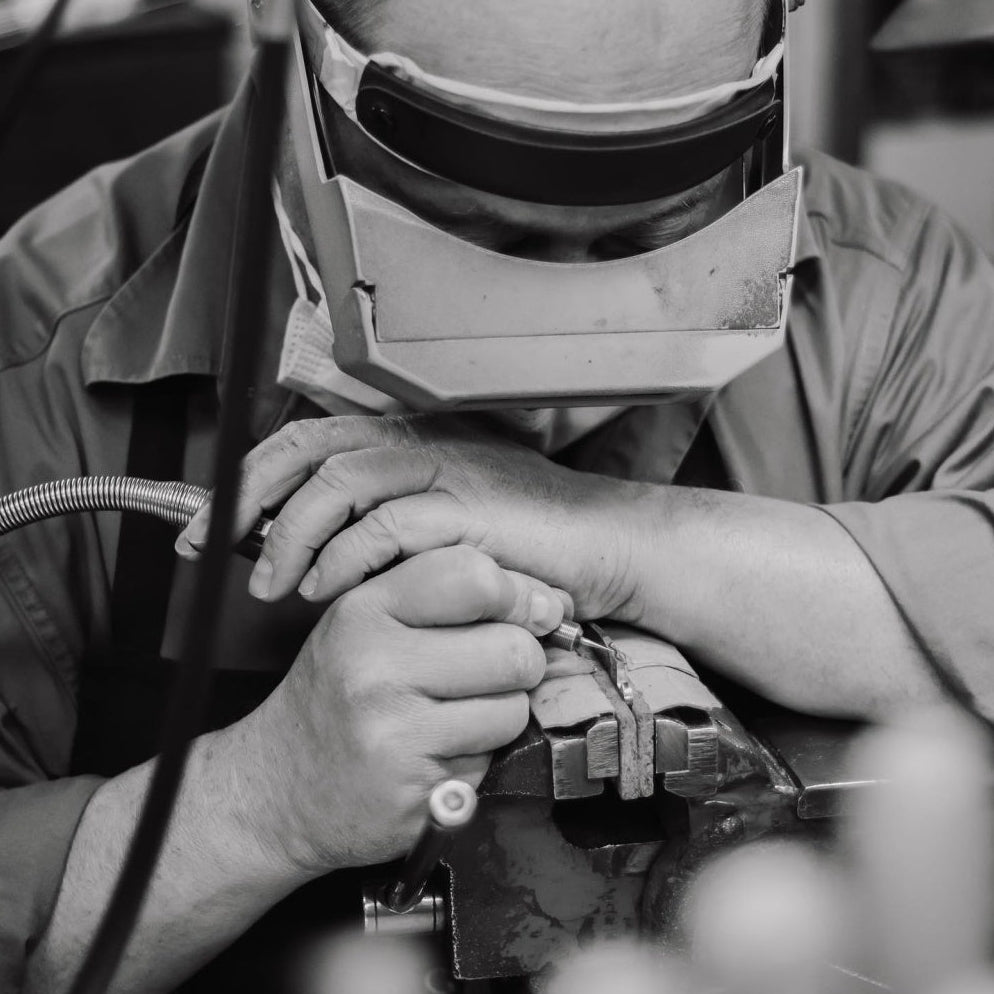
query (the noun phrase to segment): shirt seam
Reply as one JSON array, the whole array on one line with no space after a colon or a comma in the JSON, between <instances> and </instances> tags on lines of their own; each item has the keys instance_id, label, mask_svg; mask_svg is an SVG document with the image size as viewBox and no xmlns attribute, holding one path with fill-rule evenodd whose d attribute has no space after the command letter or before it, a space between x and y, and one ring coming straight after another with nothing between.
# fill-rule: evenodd
<instances>
[{"instance_id":1,"label":"shirt seam","mask_svg":"<svg viewBox=\"0 0 994 994\"><path fill-rule=\"evenodd\" d=\"M0 579L20 620L22 626L31 636L40 653L74 711L76 710L76 701L71 687L65 676L65 670L72 665L72 653L39 595L35 586L16 553L11 549L0 549Z\"/></svg>"},{"instance_id":2,"label":"shirt seam","mask_svg":"<svg viewBox=\"0 0 994 994\"><path fill-rule=\"evenodd\" d=\"M899 278L895 285L886 288L890 295L887 305L888 315L886 326L886 334L879 336L879 341L872 364L872 374L857 378L857 384L861 389L848 420L843 453L843 466L848 467L851 462L859 425L882 374L882 364L887 351L888 343L892 341L895 332L894 325L902 288L908 281L908 262L912 246L921 240L930 213L929 209L920 209L914 231L909 236L902 264L898 265L867 249L867 253L874 256L894 270ZM884 286L878 286L873 297L884 292ZM862 353L868 352L869 346L864 338ZM858 376L859 361L854 364L854 376ZM957 405L952 403L950 410Z\"/></svg>"},{"instance_id":3,"label":"shirt seam","mask_svg":"<svg viewBox=\"0 0 994 994\"><path fill-rule=\"evenodd\" d=\"M98 305L106 306L114 297L115 293L109 293L96 297L86 302L66 308L59 312L53 320L44 343L37 351L25 358L0 367L0 375L9 372L27 367L45 355L53 345L60 326L62 322L73 315Z\"/></svg>"},{"instance_id":4,"label":"shirt seam","mask_svg":"<svg viewBox=\"0 0 994 994\"><path fill-rule=\"evenodd\" d=\"M807 210L808 218L816 218L823 222L826 228L825 237L827 242L836 248L862 252L876 259L895 271L903 273L907 265L910 248L919 238L923 227L929 215L928 209L918 205L917 212L919 216L913 231L909 233L900 258L895 258L892 253L887 253L852 236L834 235L830 230L832 222L837 219L818 208Z\"/></svg>"}]
</instances>

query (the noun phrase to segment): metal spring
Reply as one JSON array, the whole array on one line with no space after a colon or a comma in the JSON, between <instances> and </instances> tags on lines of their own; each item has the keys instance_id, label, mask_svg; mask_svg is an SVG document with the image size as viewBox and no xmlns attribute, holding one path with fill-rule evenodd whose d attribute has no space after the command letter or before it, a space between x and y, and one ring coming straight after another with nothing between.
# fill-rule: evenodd
<instances>
[{"instance_id":1,"label":"metal spring","mask_svg":"<svg viewBox=\"0 0 994 994\"><path fill-rule=\"evenodd\" d=\"M154 515L178 527L184 527L209 497L208 489L179 482L163 482L127 477L85 477L56 481L26 488L0 498L0 537L31 523L71 513L90 511L134 511Z\"/></svg>"}]
</instances>

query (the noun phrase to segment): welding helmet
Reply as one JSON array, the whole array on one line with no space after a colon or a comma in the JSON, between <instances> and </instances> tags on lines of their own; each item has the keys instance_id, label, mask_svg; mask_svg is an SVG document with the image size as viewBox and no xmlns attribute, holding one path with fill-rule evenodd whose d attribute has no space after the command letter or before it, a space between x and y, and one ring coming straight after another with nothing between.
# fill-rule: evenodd
<instances>
[{"instance_id":1,"label":"welding helmet","mask_svg":"<svg viewBox=\"0 0 994 994\"><path fill-rule=\"evenodd\" d=\"M627 104L573 104L504 93L430 75L408 59L388 52L364 56L331 28L310 0L301 0L290 110L301 184L334 336L334 361L343 372L419 410L652 403L709 394L782 345L791 286L801 186L800 170L787 170L784 60L789 0L775 4L758 62L749 79L685 97ZM607 262L541 262L503 254L450 234L339 169L328 135L328 114L343 114L375 144L418 170L470 188L529 203L578 207L643 203L680 193L742 162L743 200L712 224L667 247Z\"/></svg>"}]
</instances>

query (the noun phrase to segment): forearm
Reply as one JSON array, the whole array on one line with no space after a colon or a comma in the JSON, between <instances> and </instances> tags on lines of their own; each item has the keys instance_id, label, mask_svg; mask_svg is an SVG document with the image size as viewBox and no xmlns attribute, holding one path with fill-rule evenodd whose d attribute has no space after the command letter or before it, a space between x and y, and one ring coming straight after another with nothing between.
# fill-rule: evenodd
<instances>
[{"instance_id":1,"label":"forearm","mask_svg":"<svg viewBox=\"0 0 994 994\"><path fill-rule=\"evenodd\" d=\"M877 717L907 702L939 700L944 694L920 646L915 642L884 585L863 552L840 525L817 508L764 498L680 488L662 488L645 494L638 514L652 541L635 544L635 595L625 611L626 619L660 635L718 671L789 707L820 714Z\"/></svg>"},{"instance_id":2,"label":"forearm","mask_svg":"<svg viewBox=\"0 0 994 994\"><path fill-rule=\"evenodd\" d=\"M143 911L111 990L169 991L234 940L267 909L306 880L306 876L278 854L255 830L258 778L248 758L259 753L249 739L255 732L247 722L199 739L192 749L184 782ZM28 964L27 991L51 994L68 989L82 962L100 919L119 873L150 780L151 764L146 764L105 783L94 796L83 817L73 843L52 921Z\"/></svg>"}]
</instances>

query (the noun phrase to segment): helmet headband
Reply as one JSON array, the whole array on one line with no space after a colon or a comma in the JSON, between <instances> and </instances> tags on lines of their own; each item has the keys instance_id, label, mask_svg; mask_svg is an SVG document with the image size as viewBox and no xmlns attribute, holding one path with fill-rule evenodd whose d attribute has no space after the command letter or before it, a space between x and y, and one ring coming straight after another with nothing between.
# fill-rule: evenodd
<instances>
[{"instance_id":1,"label":"helmet headband","mask_svg":"<svg viewBox=\"0 0 994 994\"><path fill-rule=\"evenodd\" d=\"M641 102L585 104L538 99L470 85L426 73L410 60L389 52L362 56L327 25L308 0L302 8L302 31L308 63L321 85L325 113L334 112L329 101L378 144L417 169L484 191L527 202L569 206L606 206L646 202L685 191L722 171L773 132L782 118L782 103L777 96L777 77L784 51L783 33L747 80L724 84L701 93Z\"/></svg>"}]
</instances>

